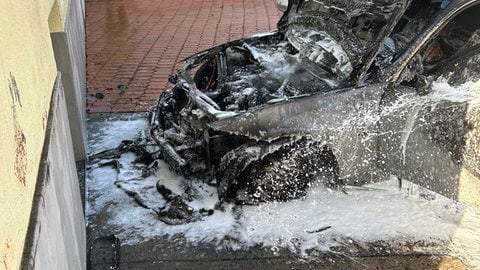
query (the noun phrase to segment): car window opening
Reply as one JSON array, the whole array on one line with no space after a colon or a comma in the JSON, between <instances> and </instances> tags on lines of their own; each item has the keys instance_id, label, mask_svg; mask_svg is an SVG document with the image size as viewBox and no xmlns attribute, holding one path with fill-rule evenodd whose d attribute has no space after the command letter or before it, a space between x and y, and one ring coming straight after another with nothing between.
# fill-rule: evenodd
<instances>
[{"instance_id":1,"label":"car window opening","mask_svg":"<svg viewBox=\"0 0 480 270\"><path fill-rule=\"evenodd\" d=\"M477 4L461 12L446 25L442 29L437 36L424 46L423 51L418 55L417 59L413 59L411 64L408 69L404 73L417 74L415 77L404 76L404 85L416 86L429 76L446 78L451 85L458 85L464 83L469 80L474 80L479 77L478 73L480 72L479 64L480 58L480 21L476 18L480 11L480 5Z\"/></svg>"}]
</instances>

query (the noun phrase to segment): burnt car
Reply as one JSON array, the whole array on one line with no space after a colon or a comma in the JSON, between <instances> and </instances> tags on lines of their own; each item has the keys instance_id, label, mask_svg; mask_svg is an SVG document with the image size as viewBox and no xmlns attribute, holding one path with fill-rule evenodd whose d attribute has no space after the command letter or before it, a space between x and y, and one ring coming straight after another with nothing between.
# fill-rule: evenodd
<instances>
[{"instance_id":1,"label":"burnt car","mask_svg":"<svg viewBox=\"0 0 480 270\"><path fill-rule=\"evenodd\" d=\"M216 184L220 200L247 204L268 201L283 201L303 196L314 182L320 181L330 187L367 183L380 180L391 174L401 178L413 179L425 186L434 187L440 178L447 182L458 176L464 145L466 102L441 101L428 99L433 81L442 78L454 86L478 78L480 61L480 1L468 0L375 0L371 1L307 0L290 0L276 31L226 43L188 57L183 68L168 79L174 86L162 94L150 113L149 139L154 143L147 152L163 159L176 171L189 178L199 178ZM438 190L450 193L443 185Z\"/></svg>"}]
</instances>

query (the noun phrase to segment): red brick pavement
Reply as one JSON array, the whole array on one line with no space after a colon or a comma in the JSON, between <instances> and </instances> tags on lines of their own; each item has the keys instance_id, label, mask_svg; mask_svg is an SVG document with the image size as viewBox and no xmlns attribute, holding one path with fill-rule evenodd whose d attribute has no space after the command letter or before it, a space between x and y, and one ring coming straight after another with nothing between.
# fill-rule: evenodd
<instances>
[{"instance_id":1,"label":"red brick pavement","mask_svg":"<svg viewBox=\"0 0 480 270\"><path fill-rule=\"evenodd\" d=\"M92 113L147 111L155 102L162 91L168 87L167 78L185 57L218 44L233 40L256 33L274 30L281 13L275 8L273 0L111 0L86 0L87 62L87 112Z\"/></svg>"}]
</instances>

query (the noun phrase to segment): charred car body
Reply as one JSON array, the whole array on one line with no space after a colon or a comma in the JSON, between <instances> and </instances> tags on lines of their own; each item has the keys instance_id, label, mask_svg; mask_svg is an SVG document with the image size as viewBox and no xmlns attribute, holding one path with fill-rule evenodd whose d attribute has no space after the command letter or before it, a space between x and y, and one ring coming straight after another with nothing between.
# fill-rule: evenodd
<instances>
[{"instance_id":1,"label":"charred car body","mask_svg":"<svg viewBox=\"0 0 480 270\"><path fill-rule=\"evenodd\" d=\"M186 59L184 68L169 78L174 86L162 94L150 114L149 140L154 144L149 146L148 152L165 160L178 172L188 177L202 178L217 183L220 200L250 203L297 198L305 194L313 182L323 178L326 185L335 187L349 183L362 184L392 173L400 177L415 178L419 181L436 181L441 175L448 181L447 167L454 171L461 161L459 157L462 146L461 135L442 136L433 134L445 126L454 133L462 130L463 121L454 121L455 125L435 118L436 112L425 118L431 125L422 131L434 143L441 143L446 146L425 151L421 145L405 146L411 135L404 130L415 124L427 104L421 108L405 106L403 115L385 113L391 104L396 103L403 94L420 97L428 94L431 81L442 76L457 84L478 75L480 46L480 21L475 17L480 11L480 1L464 0L441 1L409 0L340 1L334 0L290 0L287 9L278 24L278 31L227 43L196 54ZM441 169L423 173L428 165L418 161L420 148L426 157L441 156ZM462 105L449 103L435 108L447 114L462 114ZM408 112L417 110L413 120Z\"/></svg>"}]
</instances>

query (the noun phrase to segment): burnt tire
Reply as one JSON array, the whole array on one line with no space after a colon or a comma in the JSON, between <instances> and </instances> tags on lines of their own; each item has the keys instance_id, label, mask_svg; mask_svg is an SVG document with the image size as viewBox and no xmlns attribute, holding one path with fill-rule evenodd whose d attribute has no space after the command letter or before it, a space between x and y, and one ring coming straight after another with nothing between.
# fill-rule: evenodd
<instances>
[{"instance_id":1,"label":"burnt tire","mask_svg":"<svg viewBox=\"0 0 480 270\"><path fill-rule=\"evenodd\" d=\"M271 143L261 141L257 142L252 142L244 144L226 153L222 158L216 175L217 181L217 188L219 200L231 202L237 200L237 191L246 184L239 181L244 180L239 178L239 175L253 163L258 160L262 159L269 154L277 151L283 147L294 142L291 138L281 139Z\"/></svg>"},{"instance_id":2,"label":"burnt tire","mask_svg":"<svg viewBox=\"0 0 480 270\"><path fill-rule=\"evenodd\" d=\"M338 166L332 151L321 143L303 138L293 142L283 142L270 152L265 151L266 153L260 158L253 160L249 154L253 146L241 150L246 152L244 155L249 157L248 159L243 158L240 152L235 153L239 160L236 160L243 164L238 168L244 168L240 171L236 171L236 176L230 175L230 180L227 184L224 177L223 199L232 200L238 203L255 204L260 202L281 201L286 201L300 198L306 195L310 186L316 182L321 182L330 187L336 187L340 185L338 174ZM261 143L254 146L264 149L266 143ZM251 160L248 164L245 164L247 159ZM231 162L230 166L234 166L234 162ZM233 173L236 170L228 170Z\"/></svg>"}]
</instances>

